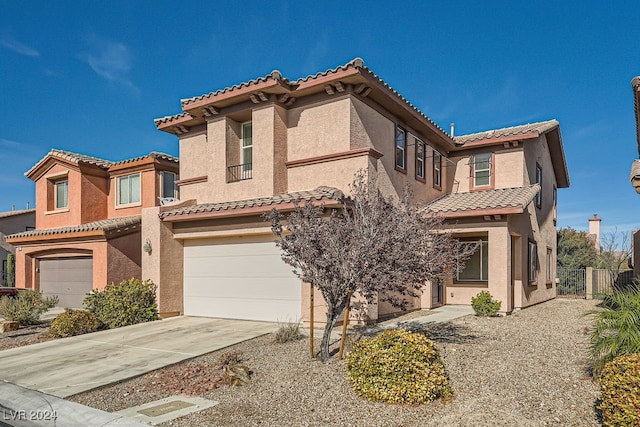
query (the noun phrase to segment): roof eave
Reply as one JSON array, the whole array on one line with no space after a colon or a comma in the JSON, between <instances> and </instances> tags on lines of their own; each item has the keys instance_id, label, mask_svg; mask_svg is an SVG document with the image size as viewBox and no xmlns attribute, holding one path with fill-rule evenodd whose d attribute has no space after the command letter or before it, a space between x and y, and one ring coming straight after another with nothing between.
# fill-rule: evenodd
<instances>
[{"instance_id":1,"label":"roof eave","mask_svg":"<svg viewBox=\"0 0 640 427\"><path fill-rule=\"evenodd\" d=\"M519 214L523 213L525 209L522 205L518 205L518 206L499 208L478 209L462 211L438 212L436 213L447 219L488 216L503 215Z\"/></svg>"}]
</instances>

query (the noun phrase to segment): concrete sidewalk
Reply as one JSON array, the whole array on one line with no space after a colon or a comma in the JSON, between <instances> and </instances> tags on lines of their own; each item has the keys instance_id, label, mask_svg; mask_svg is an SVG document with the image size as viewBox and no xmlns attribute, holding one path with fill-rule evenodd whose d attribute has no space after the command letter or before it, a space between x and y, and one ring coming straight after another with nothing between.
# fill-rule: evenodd
<instances>
[{"instance_id":1,"label":"concrete sidewalk","mask_svg":"<svg viewBox=\"0 0 640 427\"><path fill-rule=\"evenodd\" d=\"M275 323L191 317L176 317L168 319L67 338L53 340L42 343L0 351L0 379L31 389L60 397L66 397L136 376L275 331L279 326Z\"/></svg>"},{"instance_id":2,"label":"concrete sidewalk","mask_svg":"<svg viewBox=\"0 0 640 427\"><path fill-rule=\"evenodd\" d=\"M52 427L56 426L75 427L99 426L104 427L142 427L147 425L115 413L109 413L73 402L15 385L4 381L0 381L0 426L23 427Z\"/></svg>"}]
</instances>

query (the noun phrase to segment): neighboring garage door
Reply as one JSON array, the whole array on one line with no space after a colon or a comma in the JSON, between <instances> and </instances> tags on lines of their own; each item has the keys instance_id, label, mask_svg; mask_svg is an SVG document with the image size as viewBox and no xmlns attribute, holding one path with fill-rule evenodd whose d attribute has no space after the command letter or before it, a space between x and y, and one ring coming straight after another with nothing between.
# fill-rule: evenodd
<instances>
[{"instance_id":1,"label":"neighboring garage door","mask_svg":"<svg viewBox=\"0 0 640 427\"><path fill-rule=\"evenodd\" d=\"M58 296L59 300L58 306L70 308L83 308L82 302L87 293L92 290L93 278L92 257L78 257L74 258L39 259L40 279L40 289L44 296Z\"/></svg>"},{"instance_id":2,"label":"neighboring garage door","mask_svg":"<svg viewBox=\"0 0 640 427\"><path fill-rule=\"evenodd\" d=\"M291 267L282 261L280 249L275 246L272 238L262 241L246 238L231 239L186 240L184 248L184 311L186 315L283 322L301 320L301 281L293 273Z\"/></svg>"}]
</instances>

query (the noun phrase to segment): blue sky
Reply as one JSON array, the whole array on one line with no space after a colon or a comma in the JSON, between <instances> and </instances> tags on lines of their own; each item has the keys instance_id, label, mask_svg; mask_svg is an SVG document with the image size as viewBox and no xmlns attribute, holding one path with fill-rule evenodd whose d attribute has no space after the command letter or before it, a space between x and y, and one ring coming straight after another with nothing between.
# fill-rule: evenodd
<instances>
[{"instance_id":1,"label":"blue sky","mask_svg":"<svg viewBox=\"0 0 640 427\"><path fill-rule=\"evenodd\" d=\"M555 118L560 121L572 187L559 190L559 225L586 230L588 217L597 212L603 219L603 231L640 229L640 199L627 180L631 162L637 157L631 78L640 74L640 18L636 1L462 1L392 2L383 1L261 2L74 1L0 1L0 212L34 203L34 185L23 174L53 147L114 160L137 156L156 150L178 155L177 137L156 130L152 119L180 112L180 99L207 93L278 70L293 80L343 64L356 57L363 57L365 64L443 128L455 121L457 135Z\"/></svg>"}]
</instances>

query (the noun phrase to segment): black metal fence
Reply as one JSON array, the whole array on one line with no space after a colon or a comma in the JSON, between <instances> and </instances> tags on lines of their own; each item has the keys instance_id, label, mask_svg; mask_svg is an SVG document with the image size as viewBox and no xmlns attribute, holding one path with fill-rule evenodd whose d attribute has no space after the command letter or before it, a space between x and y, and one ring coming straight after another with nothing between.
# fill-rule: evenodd
<instances>
[{"instance_id":1,"label":"black metal fence","mask_svg":"<svg viewBox=\"0 0 640 427\"><path fill-rule=\"evenodd\" d=\"M613 271L605 269L569 269L557 268L557 276L559 280L557 284L557 293L558 297L577 298L596 297L600 295L612 292L615 287L622 287L627 286L634 281L633 270L629 270Z\"/></svg>"},{"instance_id":2,"label":"black metal fence","mask_svg":"<svg viewBox=\"0 0 640 427\"><path fill-rule=\"evenodd\" d=\"M247 163L243 164L236 165L227 167L227 182L234 182L243 180L252 179L252 163Z\"/></svg>"},{"instance_id":3,"label":"black metal fence","mask_svg":"<svg viewBox=\"0 0 640 427\"><path fill-rule=\"evenodd\" d=\"M585 298L586 296L586 270L582 269L567 269L557 268L557 274L559 281L557 285L557 295L562 297Z\"/></svg>"}]
</instances>

